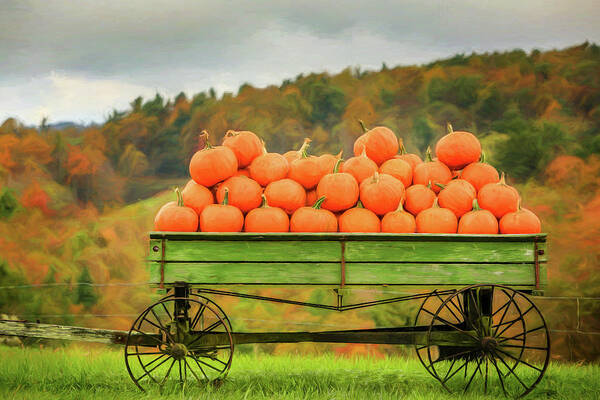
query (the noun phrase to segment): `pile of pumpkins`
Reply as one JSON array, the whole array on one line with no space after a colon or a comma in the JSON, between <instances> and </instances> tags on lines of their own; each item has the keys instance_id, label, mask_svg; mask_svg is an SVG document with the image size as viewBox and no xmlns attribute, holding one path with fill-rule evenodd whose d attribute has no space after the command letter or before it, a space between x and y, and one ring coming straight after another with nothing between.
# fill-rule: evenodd
<instances>
[{"instance_id":1,"label":"pile of pumpkins","mask_svg":"<svg viewBox=\"0 0 600 400\"><path fill-rule=\"evenodd\" d=\"M191 179L181 191L176 188L177 200L164 205L156 214L155 231L202 232L346 232L501 234L532 234L541 232L541 223L537 216L520 205L520 197L516 189L508 185L496 169L485 161L479 140L470 132L454 131L448 124L448 133L436 143L434 159L429 148L424 161L417 154L407 154L402 143L389 128L378 127L368 130L354 142L354 157L342 161L341 154L309 155L310 139L305 139L299 150L280 154L267 152L263 141L251 131L228 131L220 146L210 146L206 131L201 136L207 145L193 155L189 167Z\"/></svg>"}]
</instances>

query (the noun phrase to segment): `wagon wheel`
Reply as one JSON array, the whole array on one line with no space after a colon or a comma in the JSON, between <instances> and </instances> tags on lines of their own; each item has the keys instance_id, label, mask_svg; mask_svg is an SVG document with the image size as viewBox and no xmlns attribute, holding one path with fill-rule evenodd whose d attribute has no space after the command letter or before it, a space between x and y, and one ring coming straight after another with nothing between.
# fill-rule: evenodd
<instances>
[{"instance_id":1,"label":"wagon wheel","mask_svg":"<svg viewBox=\"0 0 600 400\"><path fill-rule=\"evenodd\" d=\"M548 365L550 352L550 342L548 328L540 311L527 296L506 286L496 285L475 285L463 289L447 298L436 311L428 330L425 348L428 359L423 360L426 368L450 392L466 392L471 389L487 392L489 388L494 387L508 397L514 398L523 396L530 392L542 378ZM460 351L447 354L435 350L433 332L441 330L451 330L465 343L473 342L472 346L464 345Z\"/></svg>"},{"instance_id":2,"label":"wagon wheel","mask_svg":"<svg viewBox=\"0 0 600 400\"><path fill-rule=\"evenodd\" d=\"M127 337L125 348L125 361L128 372L133 381L143 391L155 385L161 388L180 387L193 384L220 383L227 373L231 365L234 347L229 321L221 309L217 307L209 300L201 296L179 297L173 295L165 297L144 310L133 324Z\"/></svg>"},{"instance_id":3,"label":"wagon wheel","mask_svg":"<svg viewBox=\"0 0 600 400\"><path fill-rule=\"evenodd\" d=\"M209 298L204 296L187 291L185 296L178 296L179 297L192 297L192 298L210 306L228 325L229 331L233 332L231 321L228 319L226 314L220 306ZM176 297L174 293L168 295L161 298L162 301L169 298Z\"/></svg>"}]
</instances>

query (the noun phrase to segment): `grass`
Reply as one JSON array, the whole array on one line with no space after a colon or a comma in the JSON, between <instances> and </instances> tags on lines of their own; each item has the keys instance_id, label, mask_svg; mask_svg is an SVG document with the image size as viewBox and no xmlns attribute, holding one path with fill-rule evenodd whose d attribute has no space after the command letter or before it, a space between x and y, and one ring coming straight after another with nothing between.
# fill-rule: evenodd
<instances>
[{"instance_id":1,"label":"grass","mask_svg":"<svg viewBox=\"0 0 600 400\"><path fill-rule=\"evenodd\" d=\"M125 370L122 352L111 349L86 348L76 347L53 349L16 348L0 347L0 395L4 399L142 399L316 399L458 399L502 399L501 390L497 388L488 396L474 392L462 397L449 394L426 371L416 359L398 358L375 359L369 358L338 358L332 355L314 356L281 356L237 354L227 380L221 387L189 387L182 391L167 393L155 391L142 393L131 382ZM578 399L600 399L600 365L551 364L541 384L526 398Z\"/></svg>"}]
</instances>

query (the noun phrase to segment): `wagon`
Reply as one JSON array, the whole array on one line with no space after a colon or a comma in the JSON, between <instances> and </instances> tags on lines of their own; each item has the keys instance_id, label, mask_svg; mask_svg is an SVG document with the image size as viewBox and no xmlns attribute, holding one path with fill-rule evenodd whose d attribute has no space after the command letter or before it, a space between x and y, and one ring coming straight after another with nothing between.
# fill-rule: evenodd
<instances>
[{"instance_id":1,"label":"wagon","mask_svg":"<svg viewBox=\"0 0 600 400\"><path fill-rule=\"evenodd\" d=\"M55 337L125 344L125 365L134 383L143 390L153 385L184 385L222 382L232 365L235 346L240 344L318 342L412 345L426 370L450 392L501 390L507 397L520 397L530 392L541 379L548 365L550 352L549 332L543 316L530 298L542 295L546 282L546 235L369 234L319 233L251 234L150 232L149 267L152 283L166 291L165 296L145 309L134 322L129 332L60 327L53 325L1 322L0 332L24 336ZM419 303L413 325L350 330L290 332L238 332L233 329L230 319L213 299L226 296L315 308L339 312L412 300ZM256 289L265 287L332 289L330 301L322 303L256 295ZM347 302L354 292L366 289L381 289L383 298L357 302ZM405 288L402 294L390 289Z\"/></svg>"}]
</instances>

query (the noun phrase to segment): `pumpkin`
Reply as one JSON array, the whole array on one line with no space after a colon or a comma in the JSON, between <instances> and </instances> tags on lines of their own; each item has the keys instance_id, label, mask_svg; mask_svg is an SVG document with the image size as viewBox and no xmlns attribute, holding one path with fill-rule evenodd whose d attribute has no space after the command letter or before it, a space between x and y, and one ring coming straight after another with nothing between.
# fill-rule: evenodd
<instances>
[{"instance_id":1,"label":"pumpkin","mask_svg":"<svg viewBox=\"0 0 600 400\"><path fill-rule=\"evenodd\" d=\"M410 186L412 182L412 178L413 172L411 165L405 161L401 159L396 159L394 158L384 162L379 169L379 172L390 175L401 181L404 185L406 187Z\"/></svg>"},{"instance_id":2,"label":"pumpkin","mask_svg":"<svg viewBox=\"0 0 600 400\"><path fill-rule=\"evenodd\" d=\"M299 150L292 150L287 152L282 155L285 157L289 164L293 161L300 158L304 152L305 152L309 145L311 141L311 139L309 138L305 138L302 145Z\"/></svg>"},{"instance_id":3,"label":"pumpkin","mask_svg":"<svg viewBox=\"0 0 600 400\"><path fill-rule=\"evenodd\" d=\"M251 210L246 216L244 224L244 230L247 232L289 232L289 216L281 208L269 206L265 195L263 193L261 207Z\"/></svg>"},{"instance_id":4,"label":"pumpkin","mask_svg":"<svg viewBox=\"0 0 600 400\"><path fill-rule=\"evenodd\" d=\"M192 208L184 206L183 199L178 188L176 187L175 192L177 196L177 202L170 202L161 207L155 216L154 225L154 231L160 231L189 232L195 232L198 228L198 216Z\"/></svg>"},{"instance_id":5,"label":"pumpkin","mask_svg":"<svg viewBox=\"0 0 600 400\"><path fill-rule=\"evenodd\" d=\"M252 132L248 131L236 131L231 130L227 131L223 140L223 145L230 148L234 153L238 161L239 168L244 168L250 164L257 157L262 154L263 147L262 142L258 136Z\"/></svg>"},{"instance_id":6,"label":"pumpkin","mask_svg":"<svg viewBox=\"0 0 600 400\"><path fill-rule=\"evenodd\" d=\"M314 190L307 191L306 194L306 201L305 205L308 206L313 206L316 201L318 198L316 189L312 189Z\"/></svg>"},{"instance_id":7,"label":"pumpkin","mask_svg":"<svg viewBox=\"0 0 600 400\"><path fill-rule=\"evenodd\" d=\"M360 186L360 199L365 208L369 209L378 215L384 215L388 212L396 210L404 195L405 190L402 182L390 175L375 173L373 176L363 181Z\"/></svg>"},{"instance_id":8,"label":"pumpkin","mask_svg":"<svg viewBox=\"0 0 600 400\"><path fill-rule=\"evenodd\" d=\"M190 177L197 183L206 187L212 186L219 182L223 181L236 174L238 167L238 161L234 153L229 147L223 146L212 147L208 140L208 133L204 130L201 135L206 139L206 147L198 151L192 156L189 167Z\"/></svg>"},{"instance_id":9,"label":"pumpkin","mask_svg":"<svg viewBox=\"0 0 600 400\"><path fill-rule=\"evenodd\" d=\"M332 172L337 162L342 159L343 150L336 155L328 154L324 154L316 158L320 166L321 175L324 176L327 174ZM341 166L337 168L341 168ZM343 160L342 163L343 165Z\"/></svg>"},{"instance_id":10,"label":"pumpkin","mask_svg":"<svg viewBox=\"0 0 600 400\"><path fill-rule=\"evenodd\" d=\"M381 231L381 223L376 214L369 210L363 207L359 201L358 206L345 211L339 218L339 232L353 232L376 233Z\"/></svg>"},{"instance_id":11,"label":"pumpkin","mask_svg":"<svg viewBox=\"0 0 600 400\"><path fill-rule=\"evenodd\" d=\"M394 157L398 151L399 147L398 140L393 131L386 127L376 127L367 131L355 141L354 148L354 152L355 156L361 155L364 147L366 155L378 165ZM367 130L361 120L360 122L363 130Z\"/></svg>"},{"instance_id":12,"label":"pumpkin","mask_svg":"<svg viewBox=\"0 0 600 400\"><path fill-rule=\"evenodd\" d=\"M499 228L501 234L534 234L541 233L541 223L538 217L528 209L522 208L520 202L519 202L517 211L507 213L500 219Z\"/></svg>"},{"instance_id":13,"label":"pumpkin","mask_svg":"<svg viewBox=\"0 0 600 400\"><path fill-rule=\"evenodd\" d=\"M357 181L351 174L343 172L338 172L338 170L341 160L337 160L333 172L326 175L319 181L316 191L317 198L325 197L322 208L335 212L345 210L355 205L359 196L359 187Z\"/></svg>"},{"instance_id":14,"label":"pumpkin","mask_svg":"<svg viewBox=\"0 0 600 400\"><path fill-rule=\"evenodd\" d=\"M431 188L429 183L428 186L420 184L416 184L407 188L405 192L405 199L404 208L414 216L416 216L422 211L432 207L436 197L435 192Z\"/></svg>"},{"instance_id":15,"label":"pumpkin","mask_svg":"<svg viewBox=\"0 0 600 400\"><path fill-rule=\"evenodd\" d=\"M343 172L353 175L356 180L359 184L366 179L374 174L378 169L377 165L374 161L367 157L365 148L359 156L352 157L344 162L340 169Z\"/></svg>"},{"instance_id":16,"label":"pumpkin","mask_svg":"<svg viewBox=\"0 0 600 400\"><path fill-rule=\"evenodd\" d=\"M198 184L193 180L189 180L181 192L183 203L186 207L190 207L199 215L206 206L214 203L214 198L212 192L207 188L203 186Z\"/></svg>"},{"instance_id":17,"label":"pumpkin","mask_svg":"<svg viewBox=\"0 0 600 400\"><path fill-rule=\"evenodd\" d=\"M498 234L498 221L494 215L490 211L481 209L478 204L475 198L472 203L472 211L466 213L460 218L458 226L458 234Z\"/></svg>"},{"instance_id":18,"label":"pumpkin","mask_svg":"<svg viewBox=\"0 0 600 400\"><path fill-rule=\"evenodd\" d=\"M337 232L338 225L336 217L330 210L321 209L321 205L325 201L325 197L320 197L312 207L301 207L294 212L290 220L290 232Z\"/></svg>"},{"instance_id":19,"label":"pumpkin","mask_svg":"<svg viewBox=\"0 0 600 400\"><path fill-rule=\"evenodd\" d=\"M306 204L306 191L300 184L288 178L273 182L266 186L264 193L269 203L272 207L277 207L281 208L289 214L291 215L296 210Z\"/></svg>"},{"instance_id":20,"label":"pumpkin","mask_svg":"<svg viewBox=\"0 0 600 400\"><path fill-rule=\"evenodd\" d=\"M451 210L439 207L436 199L432 207L422 211L416 216L416 225L418 233L456 233L458 222L457 218Z\"/></svg>"},{"instance_id":21,"label":"pumpkin","mask_svg":"<svg viewBox=\"0 0 600 400\"><path fill-rule=\"evenodd\" d=\"M503 172L498 183L489 183L482 187L477 196L478 203L481 208L491 211L495 217L499 219L509 212L514 212L518 210L519 199L519 195L516 189L510 186L505 183L505 176Z\"/></svg>"},{"instance_id":22,"label":"pumpkin","mask_svg":"<svg viewBox=\"0 0 600 400\"><path fill-rule=\"evenodd\" d=\"M255 158L250 165L248 169L252 178L262 186L266 186L270 183L277 180L284 179L287 175L289 171L289 164L285 157L277 153L268 153L263 146L263 154Z\"/></svg>"},{"instance_id":23,"label":"pumpkin","mask_svg":"<svg viewBox=\"0 0 600 400\"><path fill-rule=\"evenodd\" d=\"M235 176L242 176L251 177L251 175L247 167L243 169L239 169L234 175Z\"/></svg>"},{"instance_id":24,"label":"pumpkin","mask_svg":"<svg viewBox=\"0 0 600 400\"><path fill-rule=\"evenodd\" d=\"M459 170L471 163L477 162L480 158L481 154L481 145L478 139L471 133L463 131L453 131L451 124L447 123L448 134L444 136L437 142L435 150L438 160L446 165L453 170Z\"/></svg>"},{"instance_id":25,"label":"pumpkin","mask_svg":"<svg viewBox=\"0 0 600 400\"><path fill-rule=\"evenodd\" d=\"M415 154L409 153L407 153L402 141L401 139L399 142L400 154L395 155L393 159L401 159L405 161L410 164L413 171L414 172L415 167L423 162L419 156Z\"/></svg>"},{"instance_id":26,"label":"pumpkin","mask_svg":"<svg viewBox=\"0 0 600 400\"><path fill-rule=\"evenodd\" d=\"M381 224L381 231L388 233L412 233L416 232L416 224L415 217L411 214L403 210L402 202L401 201L398 207L395 211L388 212L382 219Z\"/></svg>"},{"instance_id":27,"label":"pumpkin","mask_svg":"<svg viewBox=\"0 0 600 400\"><path fill-rule=\"evenodd\" d=\"M441 189L437 184L445 185L447 183L452 179L452 173L447 166L439 161L432 160L431 155L431 149L428 147L426 155L426 162L417 165L414 171L413 178L413 184L419 184L426 185L431 182L433 191L437 194Z\"/></svg>"},{"instance_id":28,"label":"pumpkin","mask_svg":"<svg viewBox=\"0 0 600 400\"><path fill-rule=\"evenodd\" d=\"M244 218L242 212L236 207L228 204L229 190L226 186L224 189L224 197L221 204L213 204L206 206L200 216L200 230L203 232L239 232L242 230L244 223Z\"/></svg>"},{"instance_id":29,"label":"pumpkin","mask_svg":"<svg viewBox=\"0 0 600 400\"><path fill-rule=\"evenodd\" d=\"M466 213L472 210L473 206L473 201L476 197L476 190L468 181L461 179L453 179L448 184L443 187L438 196L438 202L441 207L449 209L454 212L457 218L459 218Z\"/></svg>"},{"instance_id":30,"label":"pumpkin","mask_svg":"<svg viewBox=\"0 0 600 400\"><path fill-rule=\"evenodd\" d=\"M308 147L308 143L304 148L300 157L294 160L290 163L290 167L288 177L289 178L301 184L306 189L312 189L318 184L322 176L320 165L317 157L313 156L308 156L306 150Z\"/></svg>"},{"instance_id":31,"label":"pumpkin","mask_svg":"<svg viewBox=\"0 0 600 400\"><path fill-rule=\"evenodd\" d=\"M229 195L228 204L229 204L238 208L244 213L260 206L262 190L261 186L254 180L245 176L234 176L219 185L216 195L217 202L222 203L225 196L225 189L228 189Z\"/></svg>"},{"instance_id":32,"label":"pumpkin","mask_svg":"<svg viewBox=\"0 0 600 400\"><path fill-rule=\"evenodd\" d=\"M462 171L461 178L471 183L478 192L482 187L489 183L497 183L500 178L497 170L492 165L485 163L485 154L483 151L479 162L472 163L466 166Z\"/></svg>"}]
</instances>

